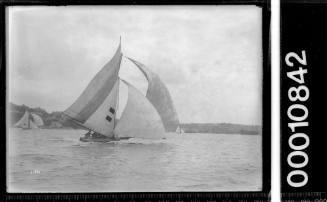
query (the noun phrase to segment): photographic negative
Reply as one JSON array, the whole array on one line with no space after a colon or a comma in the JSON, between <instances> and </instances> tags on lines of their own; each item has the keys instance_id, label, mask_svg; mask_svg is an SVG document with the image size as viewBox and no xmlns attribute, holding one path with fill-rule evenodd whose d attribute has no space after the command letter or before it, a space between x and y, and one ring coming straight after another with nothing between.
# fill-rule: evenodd
<instances>
[{"instance_id":1,"label":"photographic negative","mask_svg":"<svg viewBox=\"0 0 327 202\"><path fill-rule=\"evenodd\" d=\"M7 52L8 114L7 153L7 192L165 192L198 191L224 192L229 191L261 191L263 187L262 121L263 117L263 67L262 8L254 5L218 6L76 6L55 7L47 6L16 6L7 8Z\"/></svg>"}]
</instances>

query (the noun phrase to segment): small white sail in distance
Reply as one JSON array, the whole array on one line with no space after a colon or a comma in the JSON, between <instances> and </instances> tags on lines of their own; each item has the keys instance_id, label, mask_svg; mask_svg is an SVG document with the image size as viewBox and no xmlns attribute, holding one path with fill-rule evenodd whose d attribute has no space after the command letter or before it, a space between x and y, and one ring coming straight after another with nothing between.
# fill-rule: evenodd
<instances>
[{"instance_id":1,"label":"small white sail in distance","mask_svg":"<svg viewBox=\"0 0 327 202\"><path fill-rule=\"evenodd\" d=\"M128 57L125 57L128 59L133 62L144 75L146 78L148 82L148 89L146 95L146 96L156 109L158 112L163 122L165 129L166 132L176 132L176 131L179 126L179 121L178 116L171 97L167 87L166 86L161 80L159 76L153 72L143 64L135 60Z\"/></svg>"},{"instance_id":2,"label":"small white sail in distance","mask_svg":"<svg viewBox=\"0 0 327 202\"><path fill-rule=\"evenodd\" d=\"M34 123L38 126L43 126L44 124L43 120L42 119L39 115L32 113L31 114L32 118Z\"/></svg>"},{"instance_id":3,"label":"small white sail in distance","mask_svg":"<svg viewBox=\"0 0 327 202\"><path fill-rule=\"evenodd\" d=\"M23 116L22 117L14 126L20 128L29 129L33 129L38 128L38 125L31 120L31 113L30 113L26 110Z\"/></svg>"},{"instance_id":4,"label":"small white sail in distance","mask_svg":"<svg viewBox=\"0 0 327 202\"><path fill-rule=\"evenodd\" d=\"M179 125L177 129L176 128L176 133L177 133L181 134L185 132L184 131Z\"/></svg>"}]
</instances>

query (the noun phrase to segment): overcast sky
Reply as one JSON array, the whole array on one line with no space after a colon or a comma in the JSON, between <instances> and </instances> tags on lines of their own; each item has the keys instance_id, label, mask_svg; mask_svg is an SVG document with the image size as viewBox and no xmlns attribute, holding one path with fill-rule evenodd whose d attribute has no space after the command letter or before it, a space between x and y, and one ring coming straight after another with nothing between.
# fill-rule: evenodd
<instances>
[{"instance_id":1,"label":"overcast sky","mask_svg":"<svg viewBox=\"0 0 327 202\"><path fill-rule=\"evenodd\" d=\"M119 43L119 36L122 36L122 51L124 55L133 58L146 65L160 76L169 89L181 122L223 122L249 124L261 124L261 95L262 63L261 40L261 8L253 6L218 6L148 7L135 6L81 7L26 7L9 8L9 44L8 48L9 86L9 101L34 107L40 106L48 111L62 111L69 107L81 93L93 77L113 55ZM121 76L141 89L144 87L145 80L141 73L127 60L123 59L121 67Z\"/></svg>"}]
</instances>

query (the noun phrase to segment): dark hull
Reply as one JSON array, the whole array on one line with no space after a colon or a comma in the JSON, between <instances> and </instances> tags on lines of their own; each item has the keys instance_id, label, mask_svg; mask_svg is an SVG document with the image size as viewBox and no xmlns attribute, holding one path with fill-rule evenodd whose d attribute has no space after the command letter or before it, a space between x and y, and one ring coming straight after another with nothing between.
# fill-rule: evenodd
<instances>
[{"instance_id":1,"label":"dark hull","mask_svg":"<svg viewBox=\"0 0 327 202\"><path fill-rule=\"evenodd\" d=\"M80 137L80 141L85 142L112 142L121 140L125 140L130 139L130 137L118 138L100 138L84 137Z\"/></svg>"}]
</instances>

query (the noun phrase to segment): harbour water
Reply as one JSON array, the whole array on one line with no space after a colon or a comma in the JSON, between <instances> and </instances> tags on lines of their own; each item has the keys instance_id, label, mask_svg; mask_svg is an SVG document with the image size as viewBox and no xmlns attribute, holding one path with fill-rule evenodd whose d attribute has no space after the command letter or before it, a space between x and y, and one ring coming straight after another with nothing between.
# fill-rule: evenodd
<instances>
[{"instance_id":1,"label":"harbour water","mask_svg":"<svg viewBox=\"0 0 327 202\"><path fill-rule=\"evenodd\" d=\"M262 176L261 135L203 134L167 134L167 139L157 140L132 139L110 143L86 143L80 142L79 137L86 132L82 130L66 130L62 129L54 130L42 129L24 130L10 128L7 137L7 191L12 192L96 192L169 191L256 191L261 190Z\"/></svg>"}]
</instances>

